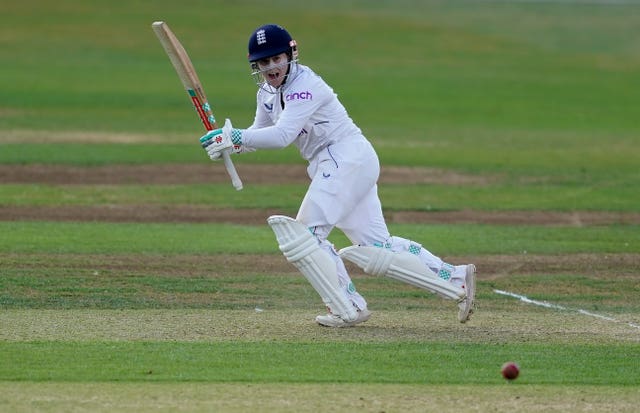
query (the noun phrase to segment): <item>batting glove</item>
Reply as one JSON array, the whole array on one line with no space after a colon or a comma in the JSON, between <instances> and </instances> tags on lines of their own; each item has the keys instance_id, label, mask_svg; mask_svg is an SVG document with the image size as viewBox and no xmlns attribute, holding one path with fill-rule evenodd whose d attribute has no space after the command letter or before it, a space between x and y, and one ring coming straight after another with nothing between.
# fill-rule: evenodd
<instances>
[{"instance_id":1,"label":"batting glove","mask_svg":"<svg viewBox=\"0 0 640 413\"><path fill-rule=\"evenodd\" d=\"M218 160L224 151L239 152L242 145L242 130L233 128L230 119L226 119L223 128L210 131L199 139L202 146L212 160Z\"/></svg>"}]
</instances>

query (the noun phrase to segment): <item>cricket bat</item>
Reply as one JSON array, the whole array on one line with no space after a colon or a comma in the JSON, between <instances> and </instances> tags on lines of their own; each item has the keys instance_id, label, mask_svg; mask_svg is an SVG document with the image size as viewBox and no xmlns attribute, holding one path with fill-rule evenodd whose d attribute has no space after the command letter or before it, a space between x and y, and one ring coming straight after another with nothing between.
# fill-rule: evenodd
<instances>
[{"instance_id":1,"label":"cricket bat","mask_svg":"<svg viewBox=\"0 0 640 413\"><path fill-rule=\"evenodd\" d=\"M166 23L162 21L157 21L152 24L152 28L166 52L193 104L195 109L207 131L219 128L194 67L186 51L177 38ZM241 190L243 186L242 182L235 168L228 151L223 151L222 156L226 169L236 190Z\"/></svg>"}]
</instances>

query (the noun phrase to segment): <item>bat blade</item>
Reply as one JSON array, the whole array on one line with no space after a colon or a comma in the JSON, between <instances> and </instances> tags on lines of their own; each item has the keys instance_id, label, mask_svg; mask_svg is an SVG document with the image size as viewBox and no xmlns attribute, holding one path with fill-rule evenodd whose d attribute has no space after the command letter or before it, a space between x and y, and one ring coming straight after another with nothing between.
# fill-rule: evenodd
<instances>
[{"instance_id":1,"label":"bat blade","mask_svg":"<svg viewBox=\"0 0 640 413\"><path fill-rule=\"evenodd\" d=\"M162 21L157 21L152 24L152 28L159 40L170 60L183 86L187 92L201 121L206 130L212 130L218 128L216 120L194 67L186 51L166 22ZM243 185L228 152L222 152L224 164L235 188L241 190Z\"/></svg>"}]
</instances>

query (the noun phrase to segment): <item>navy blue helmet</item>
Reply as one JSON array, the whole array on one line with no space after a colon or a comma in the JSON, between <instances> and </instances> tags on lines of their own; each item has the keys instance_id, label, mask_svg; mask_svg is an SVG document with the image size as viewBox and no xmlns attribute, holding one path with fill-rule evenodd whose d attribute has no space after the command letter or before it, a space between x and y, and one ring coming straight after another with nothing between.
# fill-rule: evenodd
<instances>
[{"instance_id":1,"label":"navy blue helmet","mask_svg":"<svg viewBox=\"0 0 640 413\"><path fill-rule=\"evenodd\" d=\"M296 58L296 45L290 34L281 26L274 24L267 24L256 29L252 34L249 40L248 47L248 61L253 62L286 52L291 60Z\"/></svg>"}]
</instances>

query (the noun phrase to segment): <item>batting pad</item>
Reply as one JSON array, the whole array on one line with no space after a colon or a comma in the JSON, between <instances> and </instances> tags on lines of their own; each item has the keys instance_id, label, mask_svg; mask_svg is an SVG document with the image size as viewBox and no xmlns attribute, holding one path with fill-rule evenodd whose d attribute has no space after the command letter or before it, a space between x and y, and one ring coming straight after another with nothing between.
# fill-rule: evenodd
<instances>
[{"instance_id":1,"label":"batting pad","mask_svg":"<svg viewBox=\"0 0 640 413\"><path fill-rule=\"evenodd\" d=\"M408 252L394 252L389 249L371 246L353 246L340 249L339 256L359 266L365 273L378 276L386 276L432 292L449 299L459 302L465 298L466 294L464 289L455 286L449 282L440 278L433 272L415 255Z\"/></svg>"},{"instance_id":2,"label":"batting pad","mask_svg":"<svg viewBox=\"0 0 640 413\"><path fill-rule=\"evenodd\" d=\"M280 249L284 255L305 277L321 297L325 304L333 314L338 315L346 322L355 321L358 315L356 308L345 296L341 290L335 261L328 252L320 248L317 238L313 236L307 227L301 223L289 217L279 215L269 216L267 221L276 236Z\"/></svg>"}]
</instances>

